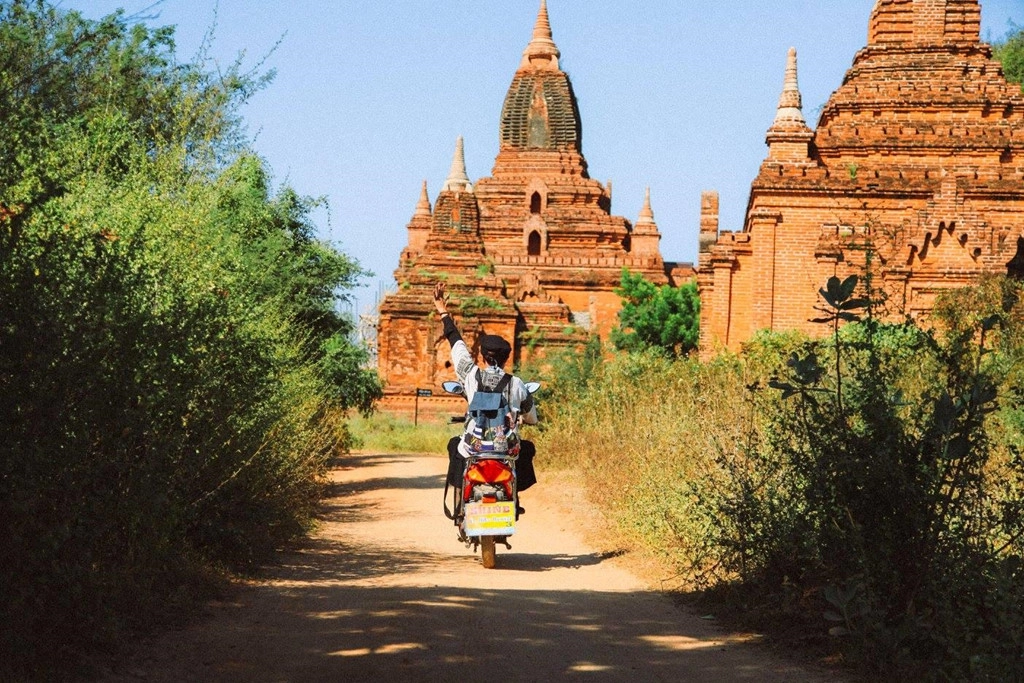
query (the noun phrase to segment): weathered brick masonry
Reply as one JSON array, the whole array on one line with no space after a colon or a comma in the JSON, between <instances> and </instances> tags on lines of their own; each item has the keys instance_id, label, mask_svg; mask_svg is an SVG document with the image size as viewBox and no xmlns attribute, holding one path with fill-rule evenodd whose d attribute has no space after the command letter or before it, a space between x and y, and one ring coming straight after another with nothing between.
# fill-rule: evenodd
<instances>
[{"instance_id":1,"label":"weathered brick masonry","mask_svg":"<svg viewBox=\"0 0 1024 683\"><path fill-rule=\"evenodd\" d=\"M691 265L664 263L659 250L660 236L648 198L636 223L611 214L611 188L590 178L581 147L582 131L577 101L569 77L559 66L560 53L553 40L546 5L542 0L532 37L508 91L501 114L499 151L491 175L472 185L465 169L462 138L458 142L448 179L431 208L426 185L408 228L408 243L395 274L399 290L385 298L380 307L378 338L379 369L386 383L385 409L409 409L418 387L437 391L441 382L452 378L448 348L432 303L432 288L439 279L447 282L453 313L467 343L474 350L481 334L499 334L514 342L513 363L531 359L554 349L572 347L585 341L592 332L605 336L616 323L621 300L614 293L624 267L660 284L694 275Z\"/></svg>"},{"instance_id":2,"label":"weathered brick masonry","mask_svg":"<svg viewBox=\"0 0 1024 683\"><path fill-rule=\"evenodd\" d=\"M867 252L894 311L925 315L941 290L967 285L984 273L1017 273L1024 232L1024 99L1018 86L1007 84L989 46L980 42L981 7L977 0L878 0L871 14L867 46L858 53L841 86L830 97L813 132L802 117L795 51L791 49L776 117L767 134L768 154L752 187L742 231L718 233L716 195L703 197L698 278L702 306L701 349L705 357L723 348L739 349L758 329L820 331L812 322L818 290L829 276L863 272Z\"/></svg>"}]
</instances>

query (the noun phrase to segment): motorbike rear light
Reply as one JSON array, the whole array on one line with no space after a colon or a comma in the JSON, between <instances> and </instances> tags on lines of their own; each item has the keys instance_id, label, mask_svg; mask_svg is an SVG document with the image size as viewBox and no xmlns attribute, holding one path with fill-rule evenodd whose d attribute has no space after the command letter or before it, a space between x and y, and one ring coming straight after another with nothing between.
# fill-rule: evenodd
<instances>
[{"instance_id":1,"label":"motorbike rear light","mask_svg":"<svg viewBox=\"0 0 1024 683\"><path fill-rule=\"evenodd\" d=\"M512 470L508 466L497 460L481 460L470 466L466 474L466 478L473 483L506 483L511 481L513 476Z\"/></svg>"}]
</instances>

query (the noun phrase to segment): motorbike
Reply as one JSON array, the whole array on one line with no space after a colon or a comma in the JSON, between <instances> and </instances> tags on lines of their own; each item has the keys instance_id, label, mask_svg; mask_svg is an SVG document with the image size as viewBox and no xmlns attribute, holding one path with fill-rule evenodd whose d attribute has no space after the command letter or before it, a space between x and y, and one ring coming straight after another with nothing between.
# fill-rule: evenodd
<instances>
[{"instance_id":1,"label":"motorbike","mask_svg":"<svg viewBox=\"0 0 1024 683\"><path fill-rule=\"evenodd\" d=\"M496 547L499 543L511 550L508 538L514 534L519 511L515 464L519 450L511 448L506 451L479 450L464 459L460 491L457 487L453 496L453 509L449 511L445 500L445 513L458 527L458 539L476 552L479 548L483 568L496 567ZM466 397L465 389L460 382L448 381L441 384L445 392ZM519 441L518 430L521 424L518 419L505 437L511 443ZM540 389L540 383L528 381L526 388L531 395ZM467 423L468 415L452 417L452 423ZM447 483L445 496L447 500Z\"/></svg>"}]
</instances>

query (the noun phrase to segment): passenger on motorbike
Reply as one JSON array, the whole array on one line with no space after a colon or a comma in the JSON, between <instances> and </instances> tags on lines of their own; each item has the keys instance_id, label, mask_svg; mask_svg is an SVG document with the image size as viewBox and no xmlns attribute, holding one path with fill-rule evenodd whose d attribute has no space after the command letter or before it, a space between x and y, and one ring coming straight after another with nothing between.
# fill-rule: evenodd
<instances>
[{"instance_id":1,"label":"passenger on motorbike","mask_svg":"<svg viewBox=\"0 0 1024 683\"><path fill-rule=\"evenodd\" d=\"M506 374L502 368L511 353L511 344L498 335L482 335L480 339L480 350L485 366L478 374L478 367L447 309L444 283L437 283L434 292L434 305L441 317L444 335L451 345L451 361L457 376L464 388L467 400L471 402L478 388L478 382L488 389L494 389ZM509 385L508 402L524 424L536 424L538 420L535 406L532 397L521 379L513 375ZM517 490L521 492L536 482L532 461L536 449L531 441L521 440L520 452L516 464ZM455 436L448 443L449 464L448 481L454 486L461 486L463 458L472 455L462 437Z\"/></svg>"}]
</instances>

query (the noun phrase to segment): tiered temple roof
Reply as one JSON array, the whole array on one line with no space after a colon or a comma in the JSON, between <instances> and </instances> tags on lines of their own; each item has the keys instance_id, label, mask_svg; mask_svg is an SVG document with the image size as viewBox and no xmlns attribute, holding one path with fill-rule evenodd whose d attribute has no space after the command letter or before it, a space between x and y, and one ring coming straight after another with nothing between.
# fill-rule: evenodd
<instances>
[{"instance_id":1,"label":"tiered temple roof","mask_svg":"<svg viewBox=\"0 0 1024 683\"><path fill-rule=\"evenodd\" d=\"M977 0L878 0L870 16L867 46L857 54L840 87L830 97L813 132L803 124L794 50L790 52L782 96L767 136L769 152L753 184L743 230L712 235L702 230L699 275L702 303L702 349L706 354L723 347L738 348L758 329L799 329L812 333L817 289L832 274L864 273L868 253L892 314L926 315L939 291L972 283L982 273L1007 272L1024 228L1024 100L1019 86L1008 84L988 45L980 42L980 6Z\"/></svg>"},{"instance_id":2,"label":"tiered temple roof","mask_svg":"<svg viewBox=\"0 0 1024 683\"><path fill-rule=\"evenodd\" d=\"M395 275L400 288L381 303L378 342L379 368L392 398L414 395L416 388L433 387L449 377L447 349L430 299L434 283L443 279L452 295L452 309L471 348L482 333L499 334L514 341L514 363L540 357L554 349L575 347L594 333L605 335L616 323L621 300L615 293L624 267L660 284L670 281L658 247L660 237L648 196L636 227L625 218L611 214L611 188L589 177L582 149L582 127L578 104L569 76L560 68L560 52L553 39L546 2L542 0L532 35L506 95L499 126L499 150L491 175L472 183L465 169L462 138L458 140L450 173L431 211L428 197L422 195L408 227L409 241Z\"/></svg>"}]
</instances>

